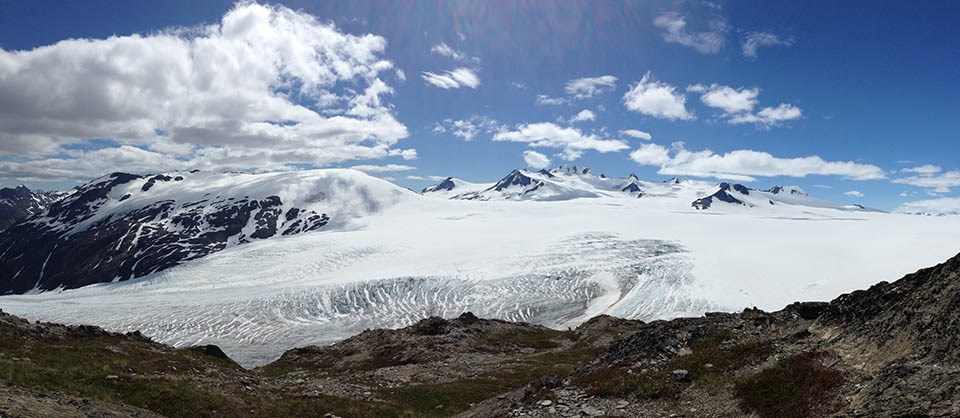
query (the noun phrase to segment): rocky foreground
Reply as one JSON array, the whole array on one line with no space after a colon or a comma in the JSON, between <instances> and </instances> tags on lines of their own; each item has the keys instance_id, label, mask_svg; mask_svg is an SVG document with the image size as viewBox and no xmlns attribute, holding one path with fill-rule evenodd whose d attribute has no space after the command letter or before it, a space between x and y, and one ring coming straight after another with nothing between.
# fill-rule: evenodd
<instances>
[{"instance_id":1,"label":"rocky foreground","mask_svg":"<svg viewBox=\"0 0 960 418\"><path fill-rule=\"evenodd\" d=\"M277 361L256 370L243 370L215 346L178 349L153 342L137 333L115 334L94 327L33 323L0 312L0 417L254 416L425 417L545 417L550 416L693 417L755 416L760 417L960 417L960 259L960 255L942 264L826 302L797 303L772 313L755 310L647 323L598 316L575 330L559 331L532 325L480 319L468 312L455 319L428 318L400 330L372 330L328 347L295 348Z\"/></svg>"}]
</instances>

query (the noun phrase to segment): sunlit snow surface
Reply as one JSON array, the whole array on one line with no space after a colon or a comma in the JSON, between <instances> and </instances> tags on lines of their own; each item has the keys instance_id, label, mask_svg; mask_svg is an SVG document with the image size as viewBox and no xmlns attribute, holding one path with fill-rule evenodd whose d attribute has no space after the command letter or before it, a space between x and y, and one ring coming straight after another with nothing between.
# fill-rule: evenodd
<instances>
[{"instance_id":1,"label":"sunlit snow surface","mask_svg":"<svg viewBox=\"0 0 960 418\"><path fill-rule=\"evenodd\" d=\"M533 322L560 328L572 327L599 313L646 320L696 315L715 310L737 310L751 306L774 310L797 300L824 300L937 263L960 251L960 219L865 213L781 205L775 210L761 207L697 212L688 205L702 190L678 190L691 195L581 199L558 202L453 201L414 196L345 230L318 232L237 246L142 279L37 295L0 297L0 309L30 318L57 322L95 324L116 331L139 330L159 341L176 345L216 344L245 366L263 365L293 347L334 342L369 328L404 326L429 315L451 317L470 310L479 316Z\"/></svg>"}]
</instances>

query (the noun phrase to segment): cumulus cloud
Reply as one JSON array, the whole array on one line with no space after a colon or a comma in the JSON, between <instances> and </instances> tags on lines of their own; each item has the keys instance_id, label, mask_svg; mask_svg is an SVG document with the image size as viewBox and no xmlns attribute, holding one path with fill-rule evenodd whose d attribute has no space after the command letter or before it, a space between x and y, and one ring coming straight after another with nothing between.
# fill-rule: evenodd
<instances>
[{"instance_id":1,"label":"cumulus cloud","mask_svg":"<svg viewBox=\"0 0 960 418\"><path fill-rule=\"evenodd\" d=\"M519 124L512 130L506 129L499 132L493 136L492 141L505 141L526 143L531 147L561 148L561 157L568 160L574 160L580 157L584 151L591 150L604 153L621 151L630 148L624 141L617 139L604 139L592 134L586 134L578 129L571 127L563 127L550 123Z\"/></svg>"},{"instance_id":2,"label":"cumulus cloud","mask_svg":"<svg viewBox=\"0 0 960 418\"><path fill-rule=\"evenodd\" d=\"M701 93L701 102L708 106L719 109L728 114L734 114L744 112L752 112L758 102L758 98L760 91L756 88L735 88L714 83L708 86L700 84L688 86L687 90L691 92Z\"/></svg>"},{"instance_id":3,"label":"cumulus cloud","mask_svg":"<svg viewBox=\"0 0 960 418\"><path fill-rule=\"evenodd\" d=\"M401 69L397 69L395 73L398 80L402 82L406 81L406 76L405 72Z\"/></svg>"},{"instance_id":4,"label":"cumulus cloud","mask_svg":"<svg viewBox=\"0 0 960 418\"><path fill-rule=\"evenodd\" d=\"M919 175L893 179L893 183L910 185L927 189L932 192L937 193L949 193L952 188L960 187L960 170L953 170L942 173L940 168L935 166L923 166L913 168L914 172L909 169L901 170L916 173Z\"/></svg>"},{"instance_id":5,"label":"cumulus cloud","mask_svg":"<svg viewBox=\"0 0 960 418\"><path fill-rule=\"evenodd\" d=\"M755 124L762 128L768 128L802 117L802 110L798 107L791 104L782 103L776 107L765 107L756 113L752 113L758 102L758 97L760 92L759 88L735 88L714 83L710 85L696 84L687 87L687 91L701 93L700 101L710 107L720 110L729 124Z\"/></svg>"},{"instance_id":6,"label":"cumulus cloud","mask_svg":"<svg viewBox=\"0 0 960 418\"><path fill-rule=\"evenodd\" d=\"M425 181L429 180L425 177L416 175L409 175L404 178L408 180L421 181Z\"/></svg>"},{"instance_id":7,"label":"cumulus cloud","mask_svg":"<svg viewBox=\"0 0 960 418\"><path fill-rule=\"evenodd\" d=\"M666 13L660 15L654 19L653 23L655 27L663 30L662 36L665 41L669 43L675 43L690 47L703 54L716 54L722 49L725 43L725 37L728 27L725 21L721 19L716 19L709 22L709 30L701 32L692 33L687 30L687 23L685 17L677 13Z\"/></svg>"},{"instance_id":8,"label":"cumulus cloud","mask_svg":"<svg viewBox=\"0 0 960 418\"><path fill-rule=\"evenodd\" d=\"M361 171L368 173L379 173L394 172L409 171L417 169L411 166L394 164L388 164L384 165L355 165L348 168L356 170Z\"/></svg>"},{"instance_id":9,"label":"cumulus cloud","mask_svg":"<svg viewBox=\"0 0 960 418\"><path fill-rule=\"evenodd\" d=\"M480 85L480 81L474 70L462 67L449 71L445 71L441 73L436 73L424 71L421 76L427 84L444 89L453 89L467 87L474 89Z\"/></svg>"},{"instance_id":10,"label":"cumulus cloud","mask_svg":"<svg viewBox=\"0 0 960 418\"><path fill-rule=\"evenodd\" d=\"M922 175L932 175L941 172L942 168L938 166L934 165L927 164L925 165L909 168L902 169L901 171L907 173L912 173Z\"/></svg>"},{"instance_id":11,"label":"cumulus cloud","mask_svg":"<svg viewBox=\"0 0 960 418\"><path fill-rule=\"evenodd\" d=\"M604 93L611 91L615 89L617 77L610 75L603 75L605 76L579 78L568 81L565 86L565 93L578 99L586 99Z\"/></svg>"},{"instance_id":12,"label":"cumulus cloud","mask_svg":"<svg viewBox=\"0 0 960 418\"><path fill-rule=\"evenodd\" d=\"M921 214L942 215L949 214L960 215L960 198L952 197L941 198L924 200L911 202L907 202L898 207L894 212L902 213Z\"/></svg>"},{"instance_id":13,"label":"cumulus cloud","mask_svg":"<svg viewBox=\"0 0 960 418\"><path fill-rule=\"evenodd\" d=\"M759 32L751 32L746 35L742 44L742 52L744 56L751 58L756 58L757 54L757 50L761 47L780 46L791 46L794 42L793 38L783 38L771 33Z\"/></svg>"},{"instance_id":14,"label":"cumulus cloud","mask_svg":"<svg viewBox=\"0 0 960 418\"><path fill-rule=\"evenodd\" d=\"M584 109L577 114L572 117L569 121L571 123L583 122L588 121L594 121L596 118L596 114L588 109Z\"/></svg>"},{"instance_id":15,"label":"cumulus cloud","mask_svg":"<svg viewBox=\"0 0 960 418\"><path fill-rule=\"evenodd\" d=\"M675 120L689 120L694 119L693 114L687 111L685 106L686 98L682 93L677 92L675 86L654 80L650 72L647 72L640 81L631 87L623 97L623 101L627 109L632 111L662 119Z\"/></svg>"},{"instance_id":16,"label":"cumulus cloud","mask_svg":"<svg viewBox=\"0 0 960 418\"><path fill-rule=\"evenodd\" d=\"M619 132L624 135L625 135L644 140L652 140L652 135L646 132L634 129L627 129Z\"/></svg>"},{"instance_id":17,"label":"cumulus cloud","mask_svg":"<svg viewBox=\"0 0 960 418\"><path fill-rule=\"evenodd\" d=\"M553 97L543 94L538 94L536 100L536 104L541 106L545 106L562 105L568 103L568 100L564 98L557 98Z\"/></svg>"},{"instance_id":18,"label":"cumulus cloud","mask_svg":"<svg viewBox=\"0 0 960 418\"><path fill-rule=\"evenodd\" d=\"M864 196L865 195L861 192L856 190L852 190L844 193L844 195L859 198L863 198Z\"/></svg>"},{"instance_id":19,"label":"cumulus cloud","mask_svg":"<svg viewBox=\"0 0 960 418\"><path fill-rule=\"evenodd\" d=\"M781 103L776 107L766 107L756 113L747 113L736 115L730 118L728 122L732 124L755 124L760 127L767 128L778 125L784 122L801 118L803 114L800 108L791 104Z\"/></svg>"},{"instance_id":20,"label":"cumulus cloud","mask_svg":"<svg viewBox=\"0 0 960 418\"><path fill-rule=\"evenodd\" d=\"M547 168L550 164L550 159L545 155L535 151L531 150L527 150L523 152L523 157L525 162L529 167L537 170Z\"/></svg>"},{"instance_id":21,"label":"cumulus cloud","mask_svg":"<svg viewBox=\"0 0 960 418\"><path fill-rule=\"evenodd\" d=\"M642 165L659 166L658 174L709 177L742 181L754 181L756 177L786 176L793 177L804 177L810 175L838 176L853 180L872 180L885 178L883 171L877 166L846 161L826 161L817 156L811 156L795 158L779 158L768 153L749 150L735 150L721 155L709 150L697 151L688 151L683 143L675 143L671 149L652 143L642 145L630 154L631 159Z\"/></svg>"},{"instance_id":22,"label":"cumulus cloud","mask_svg":"<svg viewBox=\"0 0 960 418\"><path fill-rule=\"evenodd\" d=\"M432 130L436 134L441 134L449 131L455 136L467 141L471 141L480 133L492 133L501 129L496 120L483 115L472 115L467 118L456 120L449 118L435 124Z\"/></svg>"},{"instance_id":23,"label":"cumulus cloud","mask_svg":"<svg viewBox=\"0 0 960 418\"><path fill-rule=\"evenodd\" d=\"M240 3L224 15L220 22L202 27L169 30L147 35L112 36L106 39L72 39L25 51L0 51L0 176L20 178L51 177L75 179L91 178L106 171L131 167L138 172L180 167L243 170L286 170L298 165L324 165L354 159L369 159L393 156L415 158L415 151L392 148L409 134L406 127L396 120L386 99L394 90L380 78L382 73L393 69L392 63L382 58L387 42L380 36L347 34L309 15L280 6ZM91 144L90 138L108 138L112 141L103 150Z\"/></svg>"}]
</instances>

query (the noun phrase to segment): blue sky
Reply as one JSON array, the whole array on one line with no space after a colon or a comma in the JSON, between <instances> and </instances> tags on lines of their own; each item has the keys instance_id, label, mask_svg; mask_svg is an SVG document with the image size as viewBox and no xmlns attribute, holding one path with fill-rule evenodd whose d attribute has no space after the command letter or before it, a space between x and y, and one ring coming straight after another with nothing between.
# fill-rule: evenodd
<instances>
[{"instance_id":1,"label":"blue sky","mask_svg":"<svg viewBox=\"0 0 960 418\"><path fill-rule=\"evenodd\" d=\"M0 19L0 187L21 183L40 188L63 188L114 169L147 172L188 168L250 170L357 166L416 190L447 174L474 181L493 181L515 168L565 164L586 165L613 176L634 173L649 180L676 176L739 181L756 188L793 183L820 197L892 210L907 204L920 208L960 206L960 155L953 115L960 104L956 68L960 68L960 39L953 20L960 10L954 2L523 2L286 2L282 4L217 2L32 2L4 2Z\"/></svg>"}]
</instances>

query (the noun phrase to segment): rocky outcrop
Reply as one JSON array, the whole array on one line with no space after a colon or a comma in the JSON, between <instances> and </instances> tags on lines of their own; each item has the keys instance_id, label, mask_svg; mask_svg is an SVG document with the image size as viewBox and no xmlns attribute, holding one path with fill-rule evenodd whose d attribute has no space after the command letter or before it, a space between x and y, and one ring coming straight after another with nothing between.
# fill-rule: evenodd
<instances>
[{"instance_id":1,"label":"rocky outcrop","mask_svg":"<svg viewBox=\"0 0 960 418\"><path fill-rule=\"evenodd\" d=\"M695 200L691 205L694 209L702 210L710 208L715 202L723 202L731 204L748 206L748 204L739 199L737 195L749 195L751 190L739 184L720 183L718 190L712 194Z\"/></svg>"}]
</instances>

